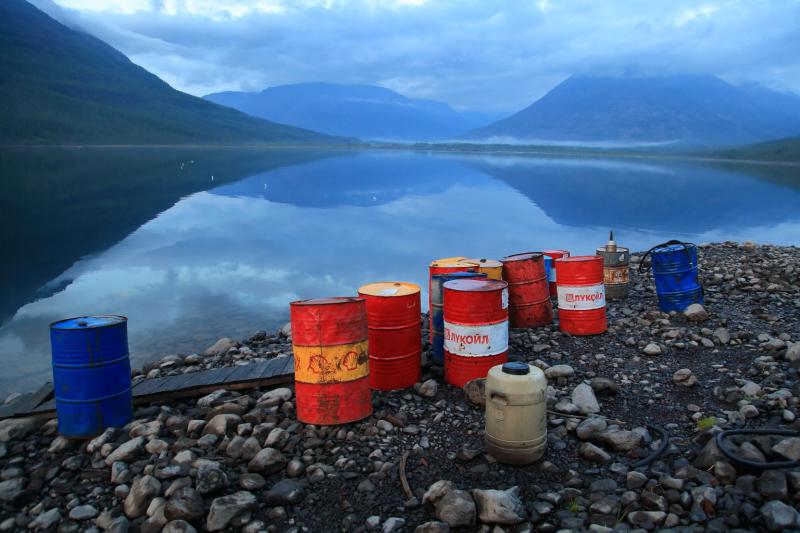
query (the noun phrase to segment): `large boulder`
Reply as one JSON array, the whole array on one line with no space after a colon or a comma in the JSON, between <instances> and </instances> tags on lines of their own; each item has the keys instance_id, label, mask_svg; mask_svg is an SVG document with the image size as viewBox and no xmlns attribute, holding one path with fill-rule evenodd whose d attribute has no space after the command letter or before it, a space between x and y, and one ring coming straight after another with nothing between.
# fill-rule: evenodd
<instances>
[{"instance_id":1,"label":"large boulder","mask_svg":"<svg viewBox=\"0 0 800 533\"><path fill-rule=\"evenodd\" d=\"M206 526L209 531L219 531L228 529L236 518L249 513L257 505L257 499L252 493L245 491L239 491L230 495L217 498L212 501L211 507L206 520Z\"/></svg>"}]
</instances>

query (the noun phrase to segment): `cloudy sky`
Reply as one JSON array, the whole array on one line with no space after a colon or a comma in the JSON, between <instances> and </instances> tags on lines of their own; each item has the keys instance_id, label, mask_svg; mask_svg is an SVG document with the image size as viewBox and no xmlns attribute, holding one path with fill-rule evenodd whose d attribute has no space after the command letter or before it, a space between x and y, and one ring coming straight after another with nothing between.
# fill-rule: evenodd
<instances>
[{"instance_id":1,"label":"cloudy sky","mask_svg":"<svg viewBox=\"0 0 800 533\"><path fill-rule=\"evenodd\" d=\"M654 1L511 0L507 1L393 0L54 0L70 19L106 41L177 88L196 95L225 90L259 90L272 85L309 81L380 84L410 96L442 100L461 110L515 111L529 104L572 73L664 72L669 71L713 73L733 82L758 82L778 90L800 91L800 0L685 1ZM39 5L50 0L30 0Z\"/></svg>"}]
</instances>

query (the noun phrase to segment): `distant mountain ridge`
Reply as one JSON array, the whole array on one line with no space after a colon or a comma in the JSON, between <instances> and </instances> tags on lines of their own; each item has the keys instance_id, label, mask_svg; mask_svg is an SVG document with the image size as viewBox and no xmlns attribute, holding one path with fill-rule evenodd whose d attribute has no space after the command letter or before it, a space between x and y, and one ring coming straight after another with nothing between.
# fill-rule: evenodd
<instances>
[{"instance_id":1,"label":"distant mountain ridge","mask_svg":"<svg viewBox=\"0 0 800 533\"><path fill-rule=\"evenodd\" d=\"M371 85L340 84L320 82L311 82L274 86L259 92L222 92L205 95L205 99L223 105L231 107L253 116L339 136L378 140L423 140L446 139L465 131L491 122L495 117L478 113L459 113L447 104L431 100L409 98L387 88Z\"/></svg>"},{"instance_id":2,"label":"distant mountain ridge","mask_svg":"<svg viewBox=\"0 0 800 533\"><path fill-rule=\"evenodd\" d=\"M0 144L173 144L196 143L338 142L331 137L314 132L258 119L175 90L156 76L134 64L124 55L97 38L63 25L24 0L1 0L0 5L0 105Z\"/></svg>"},{"instance_id":3,"label":"distant mountain ridge","mask_svg":"<svg viewBox=\"0 0 800 533\"><path fill-rule=\"evenodd\" d=\"M726 145L756 142L800 134L800 96L780 93L760 87L736 87L712 75L683 75L640 77L611 77L575 75L567 79L531 105L509 117L463 135L462 139L528 142L547 141L658 143L673 142L696 145Z\"/></svg>"}]
</instances>

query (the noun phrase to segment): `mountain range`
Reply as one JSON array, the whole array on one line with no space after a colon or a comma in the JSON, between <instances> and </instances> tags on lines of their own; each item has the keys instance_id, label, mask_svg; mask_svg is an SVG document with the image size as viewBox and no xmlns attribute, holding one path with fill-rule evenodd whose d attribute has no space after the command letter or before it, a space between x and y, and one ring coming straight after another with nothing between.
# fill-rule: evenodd
<instances>
[{"instance_id":1,"label":"mountain range","mask_svg":"<svg viewBox=\"0 0 800 533\"><path fill-rule=\"evenodd\" d=\"M0 105L0 144L69 144L73 143L124 144L311 142L334 142L331 137L303 129L265 121L175 90L157 77L133 63L123 54L91 35L65 26L23 0L1 0L0 5Z\"/></svg>"},{"instance_id":2,"label":"mountain range","mask_svg":"<svg viewBox=\"0 0 800 533\"><path fill-rule=\"evenodd\" d=\"M598 76L576 75L568 78L531 105L507 118L468 133L462 138L470 140L535 144L555 141L576 143L672 143L698 145L721 145L757 142L800 134L800 96L788 93L780 93L758 86L736 87L712 75L625 76Z\"/></svg>"},{"instance_id":3,"label":"mountain range","mask_svg":"<svg viewBox=\"0 0 800 533\"><path fill-rule=\"evenodd\" d=\"M497 115L481 113L459 113L445 103L430 100L409 98L389 89L379 86L316 82L274 86L259 92L220 92L204 96L207 100L234 108L253 116L338 136L375 140L424 141L450 138L491 122Z\"/></svg>"}]
</instances>

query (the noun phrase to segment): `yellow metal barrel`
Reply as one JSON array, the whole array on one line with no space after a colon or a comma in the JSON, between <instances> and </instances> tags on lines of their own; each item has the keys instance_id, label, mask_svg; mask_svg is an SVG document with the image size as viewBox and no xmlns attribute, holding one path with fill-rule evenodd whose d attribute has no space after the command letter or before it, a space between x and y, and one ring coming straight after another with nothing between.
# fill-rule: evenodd
<instances>
[{"instance_id":1,"label":"yellow metal barrel","mask_svg":"<svg viewBox=\"0 0 800 533\"><path fill-rule=\"evenodd\" d=\"M478 267L478 271L487 275L487 279L502 280L503 278L503 265L500 261L488 259L465 259L464 262L476 265Z\"/></svg>"}]
</instances>

